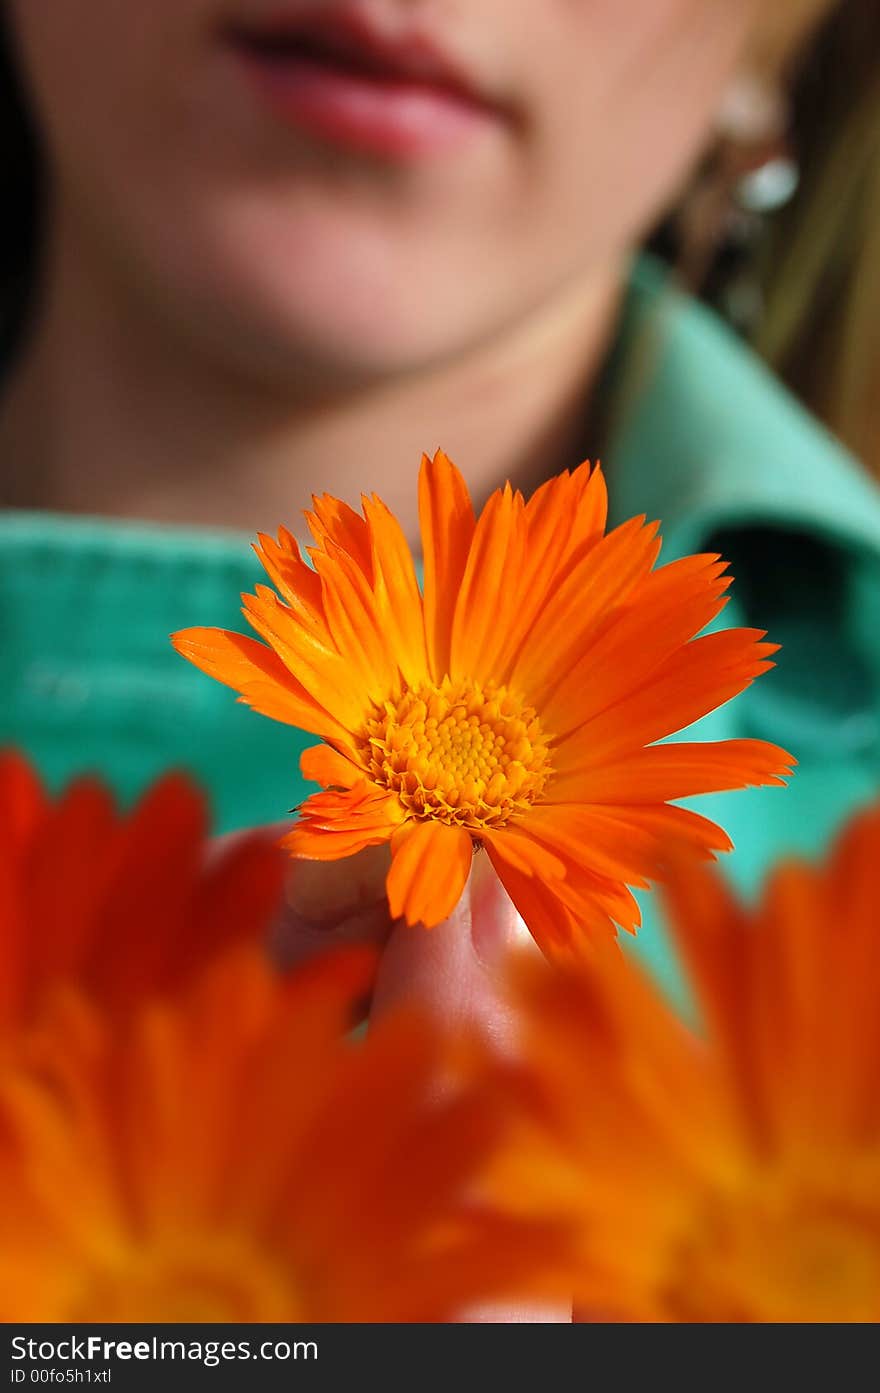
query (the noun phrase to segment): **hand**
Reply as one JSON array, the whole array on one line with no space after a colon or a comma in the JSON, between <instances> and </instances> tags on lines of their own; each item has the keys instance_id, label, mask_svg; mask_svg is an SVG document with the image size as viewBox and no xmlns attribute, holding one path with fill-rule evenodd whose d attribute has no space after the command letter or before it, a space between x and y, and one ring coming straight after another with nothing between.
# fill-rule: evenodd
<instances>
[{"instance_id":1,"label":"hand","mask_svg":"<svg viewBox=\"0 0 880 1393\"><path fill-rule=\"evenodd\" d=\"M501 886L486 855L478 851L464 896L452 917L430 930L391 923L384 888L390 857L387 846L368 849L346 860L332 863L292 862L287 877L287 905L279 925L277 950L282 961L288 966L329 948L352 942L373 942L384 946L371 1012L378 1015L401 1001L416 1001L440 1015L447 1026L460 1022L476 1022L502 1047L513 1026L499 991L498 975L510 947L530 939L514 907Z\"/></svg>"},{"instance_id":2,"label":"hand","mask_svg":"<svg viewBox=\"0 0 880 1393\"><path fill-rule=\"evenodd\" d=\"M344 943L369 941L384 945L370 1015L373 1020L401 1002L416 1002L440 1016L446 1026L476 1022L500 1049L510 1043L514 1028L511 1012L501 993L501 971L509 949L532 941L513 905L500 884L486 854L477 851L468 885L453 916L430 930L390 921L384 887L390 856L387 847L377 847L336 863L292 862L287 881L288 904L279 927L278 950L283 961L290 964ZM462 1314L468 1322L559 1323L571 1321L571 1307L546 1305L486 1306Z\"/></svg>"}]
</instances>

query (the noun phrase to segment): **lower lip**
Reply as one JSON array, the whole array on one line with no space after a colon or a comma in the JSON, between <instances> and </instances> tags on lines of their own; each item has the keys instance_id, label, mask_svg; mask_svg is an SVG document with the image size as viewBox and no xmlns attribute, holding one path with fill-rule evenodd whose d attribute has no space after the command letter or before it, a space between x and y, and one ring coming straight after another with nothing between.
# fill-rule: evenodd
<instances>
[{"instance_id":1,"label":"lower lip","mask_svg":"<svg viewBox=\"0 0 880 1393\"><path fill-rule=\"evenodd\" d=\"M308 132L329 143L384 157L413 158L444 153L459 148L493 120L492 112L456 92L428 84L367 77L295 57L275 58L240 49L236 51L259 97L277 119Z\"/></svg>"}]
</instances>

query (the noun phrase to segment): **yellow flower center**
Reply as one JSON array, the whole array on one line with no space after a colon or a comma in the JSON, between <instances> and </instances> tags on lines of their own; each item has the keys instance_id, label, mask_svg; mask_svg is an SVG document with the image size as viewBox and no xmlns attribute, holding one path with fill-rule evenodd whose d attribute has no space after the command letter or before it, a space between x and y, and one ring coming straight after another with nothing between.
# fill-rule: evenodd
<instances>
[{"instance_id":1,"label":"yellow flower center","mask_svg":"<svg viewBox=\"0 0 880 1393\"><path fill-rule=\"evenodd\" d=\"M871 1322L880 1319L880 1208L875 1201L865 1204L856 1197L804 1193L785 1196L764 1194L713 1206L674 1257L674 1276L663 1298L672 1319L690 1322Z\"/></svg>"},{"instance_id":2,"label":"yellow flower center","mask_svg":"<svg viewBox=\"0 0 880 1393\"><path fill-rule=\"evenodd\" d=\"M540 796L551 773L549 742L533 709L504 686L446 679L438 687L427 685L407 691L395 702L385 702L367 723L361 738L361 757L373 780L396 793L409 814L459 825L476 832L483 828L500 827Z\"/></svg>"}]
</instances>

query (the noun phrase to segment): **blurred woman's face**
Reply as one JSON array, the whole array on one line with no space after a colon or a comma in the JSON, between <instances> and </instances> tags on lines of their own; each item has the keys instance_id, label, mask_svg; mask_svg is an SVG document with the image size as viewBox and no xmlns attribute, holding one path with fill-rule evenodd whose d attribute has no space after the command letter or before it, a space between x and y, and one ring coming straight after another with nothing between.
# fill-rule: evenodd
<instances>
[{"instance_id":1,"label":"blurred woman's face","mask_svg":"<svg viewBox=\"0 0 880 1393\"><path fill-rule=\"evenodd\" d=\"M50 158L62 221L103 266L140 288L188 336L263 373L362 378L441 361L498 333L630 244L674 193L700 145L748 29L752 0L174 0L9 0L12 25Z\"/></svg>"}]
</instances>

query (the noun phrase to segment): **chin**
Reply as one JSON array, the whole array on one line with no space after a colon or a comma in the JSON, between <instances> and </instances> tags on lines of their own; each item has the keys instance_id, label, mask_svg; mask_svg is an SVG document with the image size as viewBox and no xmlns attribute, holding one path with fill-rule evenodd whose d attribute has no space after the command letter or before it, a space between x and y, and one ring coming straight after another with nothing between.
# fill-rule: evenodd
<instances>
[{"instance_id":1,"label":"chin","mask_svg":"<svg viewBox=\"0 0 880 1393\"><path fill-rule=\"evenodd\" d=\"M352 239L307 249L295 229L286 229L283 238L249 243L241 239L202 254L191 247L186 267L179 263L166 274L165 283L178 285L177 310L187 316L186 336L210 340L206 347L258 375L312 389L363 384L438 365L455 356L486 331L482 322L471 323L476 295L466 293L471 282L444 274L441 257L436 270L414 257L385 251L380 255Z\"/></svg>"},{"instance_id":2,"label":"chin","mask_svg":"<svg viewBox=\"0 0 880 1393\"><path fill-rule=\"evenodd\" d=\"M209 348L260 372L316 387L390 377L439 365L457 356L515 317L529 278L520 253L508 251L503 238L478 226L482 219L439 212L431 200L379 198L370 186L359 201L350 191L316 189L307 182L292 181L284 188L270 192L265 188L185 186L176 201L181 213L172 227L164 213L169 200L141 202L137 219L129 218L141 265L161 302L174 307L187 338L209 339ZM483 216L482 222L508 222Z\"/></svg>"},{"instance_id":3,"label":"chin","mask_svg":"<svg viewBox=\"0 0 880 1393\"><path fill-rule=\"evenodd\" d=\"M429 367L455 355L461 345L425 320L400 322L378 310L363 313L350 301L342 301L332 294L320 295L313 286L299 288L285 283L269 297L245 293L238 301L230 298L227 281L220 341L217 345L229 359L230 350L245 370L267 379L314 392L366 385Z\"/></svg>"}]
</instances>

